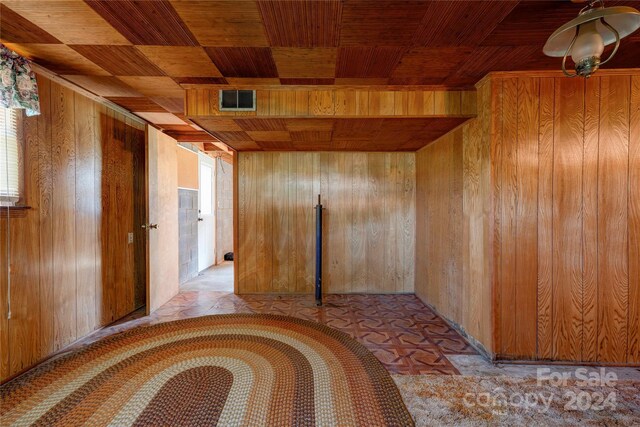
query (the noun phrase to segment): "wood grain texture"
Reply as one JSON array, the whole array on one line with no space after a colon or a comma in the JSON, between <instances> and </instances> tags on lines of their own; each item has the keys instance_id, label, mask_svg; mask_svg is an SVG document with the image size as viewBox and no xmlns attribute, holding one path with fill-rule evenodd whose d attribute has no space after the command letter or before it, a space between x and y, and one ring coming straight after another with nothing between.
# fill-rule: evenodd
<instances>
[{"instance_id":1,"label":"wood grain texture","mask_svg":"<svg viewBox=\"0 0 640 427\"><path fill-rule=\"evenodd\" d=\"M375 203L370 204L367 210L366 222L367 256L372 260L379 260L379 262L374 262L368 263L367 270L367 281L368 291L372 293L380 293L386 285L383 281L384 277L384 246L388 243L385 239L384 228L379 226L384 222L384 182L385 178L384 173L384 158L377 154L371 153L367 155L367 169L368 181L366 190L367 198ZM331 187L336 188L340 188L339 184ZM340 209L349 209L346 205Z\"/></svg>"},{"instance_id":2,"label":"wood grain texture","mask_svg":"<svg viewBox=\"0 0 640 427\"><path fill-rule=\"evenodd\" d=\"M167 110L159 105L148 98L144 97L108 97L109 101L113 102L118 105L132 112L167 112Z\"/></svg>"},{"instance_id":3,"label":"wood grain texture","mask_svg":"<svg viewBox=\"0 0 640 427\"><path fill-rule=\"evenodd\" d=\"M492 256L490 258L492 273L492 287L493 301L492 308L494 341L490 351L497 355L502 347L502 332L499 326L502 318L501 301L502 297L501 290L501 265L503 256L501 247L502 235L502 210L501 203L502 173L501 166L503 154L502 137L503 83L502 79L492 79L484 84L490 84L491 88L490 113L491 117L489 121L491 169L491 198L492 214L490 219Z\"/></svg>"},{"instance_id":4,"label":"wood grain texture","mask_svg":"<svg viewBox=\"0 0 640 427\"><path fill-rule=\"evenodd\" d=\"M187 117L237 151L269 150L288 151L416 151L476 114L475 92L349 90L320 90L316 88L312 90L257 90L257 111L247 113L218 111L218 91L213 89L187 89L186 104ZM290 132L277 134L243 133L243 129L259 132L273 131ZM286 118L287 126L274 128L280 117Z\"/></svg>"},{"instance_id":5,"label":"wood grain texture","mask_svg":"<svg viewBox=\"0 0 640 427\"><path fill-rule=\"evenodd\" d=\"M2 29L2 42L29 43L60 43L60 41L39 27L12 10L3 4L0 4L0 26Z\"/></svg>"},{"instance_id":6,"label":"wood grain texture","mask_svg":"<svg viewBox=\"0 0 640 427\"><path fill-rule=\"evenodd\" d=\"M65 75L107 76L110 73L94 63L84 56L67 45L59 44L28 44L6 43L8 48L55 73Z\"/></svg>"},{"instance_id":7,"label":"wood grain texture","mask_svg":"<svg viewBox=\"0 0 640 427\"><path fill-rule=\"evenodd\" d=\"M278 77L278 72L270 48L248 47L239 48L219 47L207 47L205 50L220 72L226 77L248 77L252 78L257 77L261 78Z\"/></svg>"},{"instance_id":8,"label":"wood grain texture","mask_svg":"<svg viewBox=\"0 0 640 427\"><path fill-rule=\"evenodd\" d=\"M517 80L513 79L503 81L502 138L502 155L503 161L501 167L502 185L500 198L502 219L501 246L501 254L510 254L501 258L500 276L501 280L500 301L502 313L513 311L516 304L516 289L514 285L517 279L516 272L516 259L510 255L515 254L517 243L516 239L517 201L517 168L516 164L517 156ZM516 342L515 317L502 315L500 319L501 341L503 351L514 355Z\"/></svg>"},{"instance_id":9,"label":"wood grain texture","mask_svg":"<svg viewBox=\"0 0 640 427\"><path fill-rule=\"evenodd\" d=\"M106 44L121 45L128 44L126 38L110 25L84 2L63 0L55 2L43 1L26 2L16 1L2 2L12 10L47 32L65 44ZM92 31L87 31L88 27Z\"/></svg>"},{"instance_id":10,"label":"wood grain texture","mask_svg":"<svg viewBox=\"0 0 640 427\"><path fill-rule=\"evenodd\" d=\"M478 88L478 100L480 107L478 119L471 122L463 127L463 151L462 155L463 167L463 235L462 240L463 262L461 299L462 303L462 318L461 325L489 351L492 347L492 312L485 307L492 307L491 263L487 262L491 257L490 221L485 220L491 214L491 179L490 136L491 84L485 84Z\"/></svg>"},{"instance_id":11,"label":"wood grain texture","mask_svg":"<svg viewBox=\"0 0 640 427\"><path fill-rule=\"evenodd\" d=\"M196 39L168 1L164 0L148 2L109 0L87 0L87 4L129 40L134 45L157 45L194 46L198 44Z\"/></svg>"},{"instance_id":12,"label":"wood grain texture","mask_svg":"<svg viewBox=\"0 0 640 427\"><path fill-rule=\"evenodd\" d=\"M126 242L126 236L106 247L106 257L102 255L101 246L121 222L128 231L133 225L134 205L144 204L143 199L133 200L133 194L140 194L133 180L145 174L135 172L131 162L121 162L120 180L113 168L113 158L123 159L114 148L113 131L106 131L100 119L109 109L38 75L41 115L24 119L20 128L24 159L24 202L31 207L23 216L11 218L10 238L12 262L12 318L2 326L3 357L0 366L0 381L26 369L58 349L115 319L102 319L103 312L116 312L110 305L128 308L120 317L134 310L133 291L136 260ZM115 207L111 214L102 201L103 181L119 183L121 191L128 185L129 203ZM131 152L136 146L144 149L144 133L137 129L125 139ZM114 276L103 276L103 271L123 270L122 283L117 282ZM127 254L118 264L108 261L119 252ZM109 228L104 228L104 215L114 218ZM5 233L6 219L0 219L0 234ZM7 247L0 245L0 256L5 259ZM132 300L123 304L122 299Z\"/></svg>"},{"instance_id":13,"label":"wood grain texture","mask_svg":"<svg viewBox=\"0 0 640 427\"><path fill-rule=\"evenodd\" d=\"M540 123L539 131L538 186L538 244L537 251L538 255L537 290L537 325L538 329L537 340L537 356L542 359L551 359L553 352L553 272L553 198L548 196L553 194L553 169L555 88L555 79L540 79L540 109L539 113Z\"/></svg>"},{"instance_id":14,"label":"wood grain texture","mask_svg":"<svg viewBox=\"0 0 640 427\"><path fill-rule=\"evenodd\" d=\"M598 165L600 106L600 102L585 102L584 121L583 166L583 180L582 187L583 205L582 212L583 266L582 278L583 282L582 312L583 320L583 337L582 360L589 361L597 361L598 313L598 192ZM600 79L591 81L587 80L585 86L585 100L595 100L600 99Z\"/></svg>"},{"instance_id":15,"label":"wood grain texture","mask_svg":"<svg viewBox=\"0 0 640 427\"><path fill-rule=\"evenodd\" d=\"M223 0L204 0L202 1L183 1L171 2L174 8L202 46L242 46L263 47L269 45L259 8L256 2L252 1L231 2Z\"/></svg>"},{"instance_id":16,"label":"wood grain texture","mask_svg":"<svg viewBox=\"0 0 640 427\"><path fill-rule=\"evenodd\" d=\"M634 75L631 79L631 86L629 148L629 203L628 214L629 236L629 320L628 343L628 363L640 363L640 76Z\"/></svg>"},{"instance_id":17,"label":"wood grain texture","mask_svg":"<svg viewBox=\"0 0 640 427\"><path fill-rule=\"evenodd\" d=\"M338 51L337 65L335 72L335 76L339 78L381 78L388 77L404 53L404 49L396 47L362 47L354 46L352 47L341 47Z\"/></svg>"},{"instance_id":18,"label":"wood grain texture","mask_svg":"<svg viewBox=\"0 0 640 427\"><path fill-rule=\"evenodd\" d=\"M153 63L146 58L143 54L132 46L111 46L89 45L72 45L73 49L91 61L115 76L161 76L165 73ZM73 73L64 73L68 75Z\"/></svg>"},{"instance_id":19,"label":"wood grain texture","mask_svg":"<svg viewBox=\"0 0 640 427\"><path fill-rule=\"evenodd\" d=\"M53 300L53 219L53 180L51 118L51 88L52 84L50 80L37 76L38 82L41 112L37 118L38 127L39 174L40 192L39 196L40 250L39 262L40 266L40 307L41 331L39 335L39 342L42 355L48 354L54 351L53 339L54 335L54 329L53 315L54 311Z\"/></svg>"},{"instance_id":20,"label":"wood grain texture","mask_svg":"<svg viewBox=\"0 0 640 427\"><path fill-rule=\"evenodd\" d=\"M416 294L475 337L497 359L563 360L637 365L638 334L637 232L637 164L638 81L633 72L578 81L551 77L502 76L486 79L478 89L478 117L423 148L417 153L416 242ZM449 166L455 157L463 160L463 218L454 220L456 168ZM460 253L440 230L462 230ZM463 270L458 289L451 289L456 272L450 269L461 257ZM482 310L464 305L477 300L483 295L493 295ZM455 149L462 137L462 155ZM484 243L481 231L486 230L488 238ZM485 167L485 182L480 178Z\"/></svg>"},{"instance_id":21,"label":"wood grain texture","mask_svg":"<svg viewBox=\"0 0 640 427\"><path fill-rule=\"evenodd\" d=\"M273 256L272 287L277 292L282 292L289 288L289 250L291 238L288 234L289 220L288 210L289 194L287 182L289 178L290 166L290 153L273 153L273 160L273 244ZM241 179L239 188L241 205L245 215L240 221L245 225L240 230L241 245L239 249L242 259L246 261L245 270L250 264L248 259L251 253L252 238L249 232L251 221L256 212L251 209L250 198L255 197L251 193L252 182L260 182L253 174L253 164L259 154L251 152L239 166L240 172L244 177L244 183ZM251 283L241 276L239 286L241 292L245 283L251 288ZM243 244L243 237L247 244Z\"/></svg>"},{"instance_id":22,"label":"wood grain texture","mask_svg":"<svg viewBox=\"0 0 640 427\"><path fill-rule=\"evenodd\" d=\"M83 336L96 329L95 308L96 276L95 259L98 248L95 241L97 226L95 206L95 133L95 104L87 98L75 93L74 101L76 166L75 171L75 203L76 255L77 305L77 336ZM78 234L77 230L83 230Z\"/></svg>"},{"instance_id":23,"label":"wood grain texture","mask_svg":"<svg viewBox=\"0 0 640 427\"><path fill-rule=\"evenodd\" d=\"M422 24L419 29L414 35L414 43L424 46L472 46L487 37L518 3L517 1L496 3L468 1L432 2L422 18Z\"/></svg>"},{"instance_id":24,"label":"wood grain texture","mask_svg":"<svg viewBox=\"0 0 640 427\"><path fill-rule=\"evenodd\" d=\"M536 253L527 248L537 248L537 235L538 219L537 214L538 192L538 155L539 133L539 83L538 79L521 78L517 80L518 102L517 110L518 118L516 170L518 175L517 184L517 208L516 231L517 235L516 262L516 275L518 282L518 287L516 293L516 328L518 332L516 338L516 354L527 359L533 358L536 353L536 340L537 324L536 320L537 300L537 277L538 265Z\"/></svg>"},{"instance_id":25,"label":"wood grain texture","mask_svg":"<svg viewBox=\"0 0 640 427\"><path fill-rule=\"evenodd\" d=\"M338 45L340 29L340 23L342 16L342 2L334 0L328 1L308 1L304 2L294 1L281 1L277 2L267 1L261 1L257 2L265 27L267 37L271 46L278 47L333 47Z\"/></svg>"},{"instance_id":26,"label":"wood grain texture","mask_svg":"<svg viewBox=\"0 0 640 427\"><path fill-rule=\"evenodd\" d=\"M363 1L359 0L260 1L196 0L191 1L169 0L143 1L121 0L59 0L55 2L7 0L2 5L3 42L26 45L57 52L60 60L57 69L70 71L75 60L70 45L117 47L160 52L158 66L182 84L213 84L229 88L301 85L325 85L330 87L395 85L428 85L439 88L462 89L471 87L488 73L515 70L558 70L558 61L545 56L540 47L553 30L575 16L577 8L570 3L505 1L501 2L398 0ZM635 33L620 49L609 68L632 68L638 66L636 51L640 43ZM337 49L338 65L333 67L335 60L305 62L305 49ZM292 51L284 73L279 73L270 59L271 53L283 48ZM229 52L214 55L223 67L219 70L202 60L202 47ZM91 73L89 64L66 75ZM615 4L636 6L635 0L623 0ZM49 65L41 56L36 62L44 67ZM136 64L110 64L132 69ZM177 76L169 68L179 71Z\"/></svg>"},{"instance_id":27,"label":"wood grain texture","mask_svg":"<svg viewBox=\"0 0 640 427\"><path fill-rule=\"evenodd\" d=\"M494 205L494 245L502 249L492 257L504 268L514 263L517 275L496 275L496 352L498 358L518 358L636 364L637 286L632 270L636 268L637 253L632 241L637 234L635 202L638 191L634 183L634 138L638 119L636 94L633 83L636 75L623 73L615 76L601 76L584 82L548 77L518 80L517 99L503 91L490 111L499 121L492 136L492 166L495 192L503 202L515 184L516 192L515 235L508 221L513 215L509 204ZM517 76L490 80L492 85L502 84L506 92ZM537 308L526 314L530 305L521 306L537 296ZM516 251L505 248L505 242L514 235ZM517 112L515 135L510 127L514 108ZM537 148L527 146L523 142L537 139ZM517 150L514 158L511 146L515 140ZM515 161L515 181L511 168ZM533 324L538 331L532 336Z\"/></svg>"},{"instance_id":28,"label":"wood grain texture","mask_svg":"<svg viewBox=\"0 0 640 427\"><path fill-rule=\"evenodd\" d=\"M178 49L172 46L136 46L137 50L143 53L146 58L152 62L169 76L177 78L176 81L182 84L187 83L192 84L196 83L201 84L218 84L226 82L221 76L219 71L212 62L202 47L181 47Z\"/></svg>"},{"instance_id":29,"label":"wood grain texture","mask_svg":"<svg viewBox=\"0 0 640 427\"><path fill-rule=\"evenodd\" d=\"M352 167L350 201L353 208L350 219L350 226L347 233L348 243L347 251L350 257L350 276L346 288L356 292L365 292L367 288L367 242L366 233L367 217L366 213L367 203L367 195L368 159L366 153L352 153ZM389 162L394 161L394 168L388 170L387 175L390 178L386 181L388 186L393 188L393 192L389 192L384 196L385 206L389 203L397 202L395 177L397 164L397 154L388 156ZM385 262L394 261L398 255L396 246L394 242L397 238L397 233L395 228L389 228L385 257ZM387 282L390 286L397 282L397 261L388 265L384 272L394 279ZM386 211L387 224L392 221L394 227L396 218L390 211Z\"/></svg>"},{"instance_id":30,"label":"wood grain texture","mask_svg":"<svg viewBox=\"0 0 640 427\"><path fill-rule=\"evenodd\" d=\"M258 116L278 116L303 117L321 114L339 117L374 117L387 116L416 117L449 116L474 117L476 113L474 100L476 96L476 91L452 91L402 90L354 89L334 89L318 90L298 88L288 90L278 89L269 89L259 90L256 96ZM219 111L218 100L218 89L190 89L186 91L187 101L186 115L190 117L228 115L232 116L237 113ZM319 102L324 106L307 110L299 106L306 104L312 105ZM287 52L290 50L283 49L276 52ZM275 96L279 101L270 101ZM302 51L314 51L312 48ZM330 48L321 51L331 51ZM321 108L321 112L316 109Z\"/></svg>"},{"instance_id":31,"label":"wood grain texture","mask_svg":"<svg viewBox=\"0 0 640 427\"><path fill-rule=\"evenodd\" d=\"M600 120L600 141L598 163L598 252L603 255L598 258L598 326L598 360L607 362L616 361L625 361L627 356L628 313L629 307L628 232L629 138L630 76L601 77Z\"/></svg>"},{"instance_id":32,"label":"wood grain texture","mask_svg":"<svg viewBox=\"0 0 640 427\"><path fill-rule=\"evenodd\" d=\"M416 253L423 254L416 259L415 294L433 306L442 314L458 324L462 323L461 315L467 304L462 298L462 264L463 258L461 241L463 236L462 220L463 212L463 129L459 128L425 147L416 154L417 162L416 194L420 195L416 205L416 221L420 223L416 237Z\"/></svg>"},{"instance_id":33,"label":"wood grain texture","mask_svg":"<svg viewBox=\"0 0 640 427\"><path fill-rule=\"evenodd\" d=\"M239 214L239 246L236 251L240 273L239 293L312 293L315 274L315 218L313 208L320 192L325 209L325 245L323 281L325 292L363 292L382 293L411 292L413 288L413 244L415 190L415 171L412 153L357 153L253 152L239 154L238 186ZM384 259L386 253L397 252L395 263L388 263ZM403 223L390 230L383 226L397 220ZM254 268L256 281L249 280L250 271ZM387 281L384 277L394 277L394 281ZM369 213L375 211L375 222ZM398 179L399 171L404 178Z\"/></svg>"},{"instance_id":34,"label":"wood grain texture","mask_svg":"<svg viewBox=\"0 0 640 427\"><path fill-rule=\"evenodd\" d=\"M169 77L161 76L119 76L118 79L143 96L158 98L184 98L184 91L174 80Z\"/></svg>"},{"instance_id":35,"label":"wood grain texture","mask_svg":"<svg viewBox=\"0 0 640 427\"><path fill-rule=\"evenodd\" d=\"M413 35L420 25L423 16L429 4L421 1L409 1L381 0L372 4L367 2L351 1L344 4L342 14L343 18L340 33L340 46L360 45L369 46L402 46L410 44Z\"/></svg>"},{"instance_id":36,"label":"wood grain texture","mask_svg":"<svg viewBox=\"0 0 640 427\"><path fill-rule=\"evenodd\" d=\"M52 111L52 140L53 190L53 268L54 306L56 310L54 317L54 349L59 349L75 340L77 336L76 327L76 290L75 239L69 238L75 234L75 164L76 160L74 130L74 93L69 89L54 84L51 89ZM66 262L73 259L72 263Z\"/></svg>"},{"instance_id":37,"label":"wood grain texture","mask_svg":"<svg viewBox=\"0 0 640 427\"><path fill-rule=\"evenodd\" d=\"M336 48L288 48L280 47L271 49L272 53L280 78L333 78L335 73L336 61ZM296 84L292 82L288 84Z\"/></svg>"}]
</instances>

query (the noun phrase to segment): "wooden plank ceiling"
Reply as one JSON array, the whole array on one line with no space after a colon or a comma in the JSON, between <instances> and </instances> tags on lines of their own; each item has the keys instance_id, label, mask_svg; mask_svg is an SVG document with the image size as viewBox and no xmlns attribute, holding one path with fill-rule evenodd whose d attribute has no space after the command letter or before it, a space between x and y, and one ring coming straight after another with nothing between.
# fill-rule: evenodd
<instances>
[{"instance_id":1,"label":"wooden plank ceiling","mask_svg":"<svg viewBox=\"0 0 640 427\"><path fill-rule=\"evenodd\" d=\"M558 69L558 60L542 55L542 47L547 37L559 26L576 15L582 6L566 1L413 1L401 0L237 1L170 1L66 0L38 1L2 0L0 7L0 41L10 48L68 80L135 113L147 113L145 118L164 129L169 125L174 135L194 139L199 132L184 115L184 90L202 83L219 87L288 87L306 85L326 88L428 86L434 89L460 90L469 88L490 71ZM617 55L607 68L639 68L640 33L635 33L623 42ZM606 3L636 5L637 1ZM199 135L199 140L204 141L211 136Z\"/></svg>"}]
</instances>

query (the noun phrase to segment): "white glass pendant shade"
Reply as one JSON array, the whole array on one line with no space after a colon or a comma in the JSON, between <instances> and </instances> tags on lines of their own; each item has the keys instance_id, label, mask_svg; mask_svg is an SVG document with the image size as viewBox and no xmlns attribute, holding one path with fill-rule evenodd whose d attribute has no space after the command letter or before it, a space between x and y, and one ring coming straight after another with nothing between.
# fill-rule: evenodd
<instances>
[{"instance_id":1,"label":"white glass pendant shade","mask_svg":"<svg viewBox=\"0 0 640 427\"><path fill-rule=\"evenodd\" d=\"M603 38L597 30L596 27L596 21L590 21L580 26L578 35L570 53L573 61L577 64L583 60L593 57L600 58L604 50L605 45Z\"/></svg>"},{"instance_id":2,"label":"white glass pendant shade","mask_svg":"<svg viewBox=\"0 0 640 427\"><path fill-rule=\"evenodd\" d=\"M551 35L544 46L543 51L546 55L553 57L563 57L567 52L567 50L576 33L576 27L580 26L580 32L571 54L575 51L582 29L588 25L591 30L594 26L601 38L603 43L603 47L616 42L616 36L613 32L600 22L601 17L617 31L621 39L637 30L640 26L640 11L630 7L618 6L620 7L600 8L596 8L587 10L572 20L563 25ZM585 35L585 39L590 39L590 41L585 40L580 50L581 52L585 45L592 46L596 39Z\"/></svg>"}]
</instances>

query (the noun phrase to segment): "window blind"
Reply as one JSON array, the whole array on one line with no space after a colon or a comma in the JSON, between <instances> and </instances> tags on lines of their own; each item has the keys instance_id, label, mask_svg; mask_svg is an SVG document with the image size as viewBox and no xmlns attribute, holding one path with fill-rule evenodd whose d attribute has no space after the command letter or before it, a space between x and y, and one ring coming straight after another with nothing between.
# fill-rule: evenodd
<instances>
[{"instance_id":1,"label":"window blind","mask_svg":"<svg viewBox=\"0 0 640 427\"><path fill-rule=\"evenodd\" d=\"M0 206L13 206L19 199L19 168L18 145L18 136L17 132L18 120L17 109L12 109L0 108Z\"/></svg>"}]
</instances>

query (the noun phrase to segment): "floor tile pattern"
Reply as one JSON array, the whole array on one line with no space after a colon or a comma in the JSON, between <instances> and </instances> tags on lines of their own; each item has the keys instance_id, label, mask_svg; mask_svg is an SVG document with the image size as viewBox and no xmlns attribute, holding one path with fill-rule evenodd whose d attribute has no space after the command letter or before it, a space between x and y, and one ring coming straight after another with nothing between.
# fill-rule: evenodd
<instances>
[{"instance_id":1,"label":"floor tile pattern","mask_svg":"<svg viewBox=\"0 0 640 427\"><path fill-rule=\"evenodd\" d=\"M200 290L194 291L184 290L150 316L138 311L117 324L97 332L72 348L85 345L102 337L137 326L204 315L248 312L287 315L319 322L344 332L368 347L391 373L412 375L425 374L460 374L447 357L451 355L472 355L477 354L464 338L414 295L376 295L366 294L326 295L323 307L316 307L311 295L236 295L225 292Z\"/></svg>"}]
</instances>

